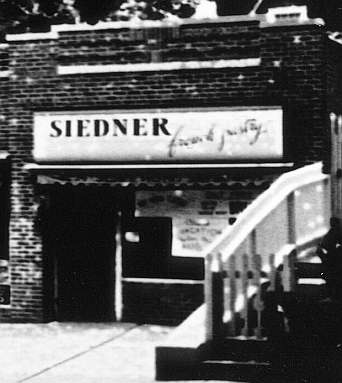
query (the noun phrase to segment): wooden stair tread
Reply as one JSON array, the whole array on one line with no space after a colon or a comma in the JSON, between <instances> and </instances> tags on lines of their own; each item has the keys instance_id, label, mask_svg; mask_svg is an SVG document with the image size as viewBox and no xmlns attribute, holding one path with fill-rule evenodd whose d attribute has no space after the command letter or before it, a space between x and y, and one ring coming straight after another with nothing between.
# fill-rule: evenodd
<instances>
[{"instance_id":1,"label":"wooden stair tread","mask_svg":"<svg viewBox=\"0 0 342 383\"><path fill-rule=\"evenodd\" d=\"M252 366L256 365L261 366L271 366L271 363L266 361L264 362L257 361L255 360L241 361L225 360L213 359L210 359L202 361L202 363L213 364L215 363L223 365L228 365L247 366Z\"/></svg>"},{"instance_id":2,"label":"wooden stair tread","mask_svg":"<svg viewBox=\"0 0 342 383\"><path fill-rule=\"evenodd\" d=\"M295 265L295 273L297 278L321 278L322 276L323 268L322 264L318 263L302 262L297 262Z\"/></svg>"}]
</instances>

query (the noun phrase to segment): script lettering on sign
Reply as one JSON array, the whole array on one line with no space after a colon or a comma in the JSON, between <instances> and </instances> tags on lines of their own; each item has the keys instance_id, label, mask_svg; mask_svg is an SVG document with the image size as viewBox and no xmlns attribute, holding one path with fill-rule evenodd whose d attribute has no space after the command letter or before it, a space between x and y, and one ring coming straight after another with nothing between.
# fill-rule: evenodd
<instances>
[{"instance_id":1,"label":"script lettering on sign","mask_svg":"<svg viewBox=\"0 0 342 383\"><path fill-rule=\"evenodd\" d=\"M229 143L230 138L235 136L241 138L245 137L250 145L255 145L262 133L266 134L268 129L255 119L246 119L241 125L234 128L223 128L211 127L202 135L195 135L191 136L187 135L184 126L180 127L173 136L169 146L169 157L174 157L178 148L186 147L190 149L195 147L196 145L200 145L204 143L215 142L217 143L217 152L222 152Z\"/></svg>"}]
</instances>

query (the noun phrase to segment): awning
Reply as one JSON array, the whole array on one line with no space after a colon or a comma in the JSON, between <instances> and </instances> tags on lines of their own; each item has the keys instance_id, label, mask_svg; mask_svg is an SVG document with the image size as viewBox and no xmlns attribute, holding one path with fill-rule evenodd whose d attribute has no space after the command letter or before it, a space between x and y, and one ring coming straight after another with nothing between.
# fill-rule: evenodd
<instances>
[{"instance_id":1,"label":"awning","mask_svg":"<svg viewBox=\"0 0 342 383\"><path fill-rule=\"evenodd\" d=\"M74 185L122 187L132 186L138 189L169 188L212 188L219 187L227 188L256 187L262 189L267 188L279 175L293 167L293 163L269 163L265 164L148 164L143 164L87 165L55 165L27 164L24 168L37 176L37 182L41 185Z\"/></svg>"}]
</instances>

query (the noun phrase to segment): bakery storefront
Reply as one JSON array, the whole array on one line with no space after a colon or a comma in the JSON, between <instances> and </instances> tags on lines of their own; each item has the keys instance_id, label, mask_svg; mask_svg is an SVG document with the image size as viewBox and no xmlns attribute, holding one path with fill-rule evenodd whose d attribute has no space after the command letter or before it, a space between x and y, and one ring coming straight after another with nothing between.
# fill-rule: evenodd
<instances>
[{"instance_id":1,"label":"bakery storefront","mask_svg":"<svg viewBox=\"0 0 342 383\"><path fill-rule=\"evenodd\" d=\"M204 258L208 245L232 225L241 211L272 182L285 166L283 108L279 106L229 108L116 110L68 112L35 112L34 117L34 163L27 165L27 169L35 176L40 202L38 220L43 239L45 278L45 307L50 319L91 321L122 320L162 323L179 323L203 301Z\"/></svg>"}]
</instances>

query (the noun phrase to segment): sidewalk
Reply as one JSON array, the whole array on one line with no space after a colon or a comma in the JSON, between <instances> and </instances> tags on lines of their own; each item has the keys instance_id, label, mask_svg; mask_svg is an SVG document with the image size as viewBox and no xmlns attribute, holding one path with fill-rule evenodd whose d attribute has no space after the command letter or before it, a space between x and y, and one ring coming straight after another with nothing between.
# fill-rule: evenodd
<instances>
[{"instance_id":1,"label":"sidewalk","mask_svg":"<svg viewBox=\"0 0 342 383\"><path fill-rule=\"evenodd\" d=\"M128 323L58 323L54 322L49 324L0 324L0 383L19 383L23 382L36 383L154 383L154 347L161 342L173 328L167 327L144 325L140 326Z\"/></svg>"}]
</instances>

